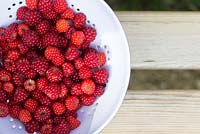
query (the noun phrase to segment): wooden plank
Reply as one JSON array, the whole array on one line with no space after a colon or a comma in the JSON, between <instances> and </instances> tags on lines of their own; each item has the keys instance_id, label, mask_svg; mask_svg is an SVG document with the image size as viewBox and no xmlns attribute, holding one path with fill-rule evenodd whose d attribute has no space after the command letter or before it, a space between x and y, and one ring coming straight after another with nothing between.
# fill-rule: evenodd
<instances>
[{"instance_id":1,"label":"wooden plank","mask_svg":"<svg viewBox=\"0 0 200 134\"><path fill-rule=\"evenodd\" d=\"M116 12L127 34L130 46L131 56L131 65L132 69L200 69L200 13L198 12Z\"/></svg>"},{"instance_id":2,"label":"wooden plank","mask_svg":"<svg viewBox=\"0 0 200 134\"><path fill-rule=\"evenodd\" d=\"M199 126L200 122L200 91L196 90L147 90L145 91L129 91L124 102L120 110L114 120L103 130L102 134L200 134L200 128Z\"/></svg>"}]
</instances>

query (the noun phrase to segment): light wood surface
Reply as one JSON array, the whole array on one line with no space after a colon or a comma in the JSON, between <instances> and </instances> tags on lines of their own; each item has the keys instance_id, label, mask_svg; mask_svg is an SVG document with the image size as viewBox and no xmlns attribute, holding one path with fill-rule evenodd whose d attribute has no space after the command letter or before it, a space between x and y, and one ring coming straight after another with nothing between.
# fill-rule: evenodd
<instances>
[{"instance_id":1,"label":"light wood surface","mask_svg":"<svg viewBox=\"0 0 200 134\"><path fill-rule=\"evenodd\" d=\"M200 69L200 12L116 12L123 26L128 37L130 47L131 57L131 67L134 69Z\"/></svg>"},{"instance_id":2,"label":"light wood surface","mask_svg":"<svg viewBox=\"0 0 200 134\"><path fill-rule=\"evenodd\" d=\"M200 91L194 90L187 90L189 91L181 90L158 90L132 91L130 90L127 95L123 105L117 115L109 125L104 130L101 134L199 134L200 132Z\"/></svg>"}]
</instances>

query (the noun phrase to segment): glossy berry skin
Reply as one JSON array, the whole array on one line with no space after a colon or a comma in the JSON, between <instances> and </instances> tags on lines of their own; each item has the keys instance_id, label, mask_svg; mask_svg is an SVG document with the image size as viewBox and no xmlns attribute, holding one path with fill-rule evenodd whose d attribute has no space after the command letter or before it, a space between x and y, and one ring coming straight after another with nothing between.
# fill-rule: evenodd
<instances>
[{"instance_id":1,"label":"glossy berry skin","mask_svg":"<svg viewBox=\"0 0 200 134\"><path fill-rule=\"evenodd\" d=\"M33 31L28 31L24 33L22 37L22 40L24 44L28 46L28 48L30 48L37 45L39 42L39 37L37 33Z\"/></svg>"},{"instance_id":2,"label":"glossy berry skin","mask_svg":"<svg viewBox=\"0 0 200 134\"><path fill-rule=\"evenodd\" d=\"M7 58L13 61L15 61L19 58L20 54L18 50L10 50L9 52L8 50Z\"/></svg>"},{"instance_id":3,"label":"glossy berry skin","mask_svg":"<svg viewBox=\"0 0 200 134\"><path fill-rule=\"evenodd\" d=\"M77 48L81 47L81 45L84 41L85 40L85 36L83 32L81 31L74 31L76 32L72 33L71 40L73 45L77 47Z\"/></svg>"},{"instance_id":4,"label":"glossy berry skin","mask_svg":"<svg viewBox=\"0 0 200 134\"><path fill-rule=\"evenodd\" d=\"M25 124L25 128L28 133L32 133L37 132L40 130L40 126L39 122L38 122L34 120L31 121Z\"/></svg>"},{"instance_id":5,"label":"glossy berry skin","mask_svg":"<svg viewBox=\"0 0 200 134\"><path fill-rule=\"evenodd\" d=\"M105 65L106 63L106 57L105 53L101 52L98 52L97 55L99 59L99 67L101 67Z\"/></svg>"},{"instance_id":6,"label":"glossy berry skin","mask_svg":"<svg viewBox=\"0 0 200 134\"><path fill-rule=\"evenodd\" d=\"M53 32L48 32L50 33L46 33L43 37L42 41L44 42L42 43L47 45L45 46L53 46L57 47L59 42L59 38L57 34Z\"/></svg>"},{"instance_id":7,"label":"glossy berry skin","mask_svg":"<svg viewBox=\"0 0 200 134\"><path fill-rule=\"evenodd\" d=\"M48 80L44 77L42 77L38 79L36 83L38 89L42 91L43 91L46 86L48 86Z\"/></svg>"},{"instance_id":8,"label":"glossy berry skin","mask_svg":"<svg viewBox=\"0 0 200 134\"><path fill-rule=\"evenodd\" d=\"M71 130L73 130L79 127L81 123L81 122L72 116L68 116L70 117L67 117L67 121L69 122Z\"/></svg>"},{"instance_id":9,"label":"glossy berry skin","mask_svg":"<svg viewBox=\"0 0 200 134\"><path fill-rule=\"evenodd\" d=\"M56 115L62 115L65 111L66 110L65 105L61 103L55 102L53 105L53 110Z\"/></svg>"},{"instance_id":10,"label":"glossy berry skin","mask_svg":"<svg viewBox=\"0 0 200 134\"><path fill-rule=\"evenodd\" d=\"M9 97L8 95L4 90L0 90L0 102L6 102Z\"/></svg>"},{"instance_id":11,"label":"glossy berry skin","mask_svg":"<svg viewBox=\"0 0 200 134\"><path fill-rule=\"evenodd\" d=\"M86 80L84 80L81 85L81 88L84 93L88 95L92 95L94 93L95 89L95 84L92 80L88 79Z\"/></svg>"},{"instance_id":12,"label":"glossy berry skin","mask_svg":"<svg viewBox=\"0 0 200 134\"><path fill-rule=\"evenodd\" d=\"M39 0L26 0L26 4L28 8L32 10L37 9L37 7Z\"/></svg>"},{"instance_id":13,"label":"glossy berry skin","mask_svg":"<svg viewBox=\"0 0 200 134\"><path fill-rule=\"evenodd\" d=\"M24 20L25 15L28 10L29 9L25 6L23 6L18 9L16 14L18 19L20 20Z\"/></svg>"},{"instance_id":14,"label":"glossy berry skin","mask_svg":"<svg viewBox=\"0 0 200 134\"><path fill-rule=\"evenodd\" d=\"M96 70L98 71L94 72L93 78L96 83L101 84L106 84L108 81L108 76L109 78L108 71L105 69L99 69L101 70Z\"/></svg>"},{"instance_id":15,"label":"glossy berry skin","mask_svg":"<svg viewBox=\"0 0 200 134\"><path fill-rule=\"evenodd\" d=\"M85 40L86 42L90 42L94 41L97 35L96 30L94 28L90 27L86 27L83 31L85 36Z\"/></svg>"},{"instance_id":16,"label":"glossy berry skin","mask_svg":"<svg viewBox=\"0 0 200 134\"><path fill-rule=\"evenodd\" d=\"M64 73L64 76L67 77L71 76L74 72L75 71L73 65L71 63L67 62L62 65L62 69Z\"/></svg>"},{"instance_id":17,"label":"glossy berry skin","mask_svg":"<svg viewBox=\"0 0 200 134\"><path fill-rule=\"evenodd\" d=\"M18 119L19 117L19 113L21 110L22 109L19 105L15 104L16 105L9 104L9 115L13 118Z\"/></svg>"},{"instance_id":18,"label":"glossy berry skin","mask_svg":"<svg viewBox=\"0 0 200 134\"><path fill-rule=\"evenodd\" d=\"M68 110L76 110L78 107L79 103L79 99L78 98L74 96L71 96L67 98L65 102L65 105Z\"/></svg>"},{"instance_id":19,"label":"glossy berry skin","mask_svg":"<svg viewBox=\"0 0 200 134\"><path fill-rule=\"evenodd\" d=\"M61 18L66 19L71 19L72 20L73 19L75 15L74 11L70 8L68 8L61 14Z\"/></svg>"},{"instance_id":20,"label":"glossy berry skin","mask_svg":"<svg viewBox=\"0 0 200 134\"><path fill-rule=\"evenodd\" d=\"M25 89L30 92L34 91L36 87L36 84L34 80L29 79L25 81L24 84Z\"/></svg>"},{"instance_id":21,"label":"glossy berry skin","mask_svg":"<svg viewBox=\"0 0 200 134\"><path fill-rule=\"evenodd\" d=\"M18 103L24 102L28 97L28 95L29 95L25 89L19 87L19 88L16 89L14 96L14 101Z\"/></svg>"},{"instance_id":22,"label":"glossy berry skin","mask_svg":"<svg viewBox=\"0 0 200 134\"><path fill-rule=\"evenodd\" d=\"M80 98L83 105L87 106L91 106L95 101L95 97L94 96L82 95Z\"/></svg>"},{"instance_id":23,"label":"glossy berry skin","mask_svg":"<svg viewBox=\"0 0 200 134\"><path fill-rule=\"evenodd\" d=\"M32 119L31 113L27 110L26 109L22 109L19 114L19 120L22 122L26 123L31 121Z\"/></svg>"},{"instance_id":24,"label":"glossy berry skin","mask_svg":"<svg viewBox=\"0 0 200 134\"><path fill-rule=\"evenodd\" d=\"M60 56L60 50L58 48L50 46L51 47L47 47L44 53L45 58L48 60L52 60L58 56L59 54Z\"/></svg>"},{"instance_id":25,"label":"glossy berry skin","mask_svg":"<svg viewBox=\"0 0 200 134\"><path fill-rule=\"evenodd\" d=\"M42 17L40 13L41 12L39 12L35 10L29 10L25 13L24 20L28 25L33 26L37 25L42 19Z\"/></svg>"},{"instance_id":26,"label":"glossy berry skin","mask_svg":"<svg viewBox=\"0 0 200 134\"><path fill-rule=\"evenodd\" d=\"M58 13L61 13L65 11L66 9L68 4L67 4L66 0L54 0L53 3L54 10Z\"/></svg>"},{"instance_id":27,"label":"glossy berry skin","mask_svg":"<svg viewBox=\"0 0 200 134\"><path fill-rule=\"evenodd\" d=\"M77 96L79 96L83 94L83 92L81 88L81 84L79 83L74 83L71 88L71 94Z\"/></svg>"},{"instance_id":28,"label":"glossy berry skin","mask_svg":"<svg viewBox=\"0 0 200 134\"><path fill-rule=\"evenodd\" d=\"M92 77L92 71L89 67L85 66L79 69L79 75L81 79L88 79Z\"/></svg>"},{"instance_id":29,"label":"glossy berry skin","mask_svg":"<svg viewBox=\"0 0 200 134\"><path fill-rule=\"evenodd\" d=\"M74 20L74 25L77 29L81 29L84 28L85 24L86 26L86 15L83 13L77 13L75 16L73 22Z\"/></svg>"},{"instance_id":30,"label":"glossy berry skin","mask_svg":"<svg viewBox=\"0 0 200 134\"><path fill-rule=\"evenodd\" d=\"M0 73L0 81L6 82L11 80L11 74L5 70L1 70Z\"/></svg>"},{"instance_id":31,"label":"glossy berry skin","mask_svg":"<svg viewBox=\"0 0 200 134\"><path fill-rule=\"evenodd\" d=\"M7 105L3 103L0 103L0 117L5 117L9 114L9 110Z\"/></svg>"},{"instance_id":32,"label":"glossy berry skin","mask_svg":"<svg viewBox=\"0 0 200 134\"><path fill-rule=\"evenodd\" d=\"M103 95L105 90L105 88L104 87L100 85L96 85L95 92L94 90L94 95L95 97L99 97Z\"/></svg>"},{"instance_id":33,"label":"glossy berry skin","mask_svg":"<svg viewBox=\"0 0 200 134\"><path fill-rule=\"evenodd\" d=\"M25 108L30 112L32 113L35 112L35 111L39 104L38 103L35 99L30 98L27 100L26 101L24 104L24 108Z\"/></svg>"},{"instance_id":34,"label":"glossy berry skin","mask_svg":"<svg viewBox=\"0 0 200 134\"><path fill-rule=\"evenodd\" d=\"M57 82L61 81L63 77L63 73L61 69L57 67L52 66L54 67L49 68L46 73L46 75L47 79L51 82Z\"/></svg>"},{"instance_id":35,"label":"glossy berry skin","mask_svg":"<svg viewBox=\"0 0 200 134\"><path fill-rule=\"evenodd\" d=\"M37 58L33 61L31 66L32 68L33 69L38 73L43 76L43 74L44 76L46 72L49 66L49 65L48 61L44 58L43 57L39 57Z\"/></svg>"},{"instance_id":36,"label":"glossy berry skin","mask_svg":"<svg viewBox=\"0 0 200 134\"><path fill-rule=\"evenodd\" d=\"M61 33L67 32L70 27L70 25L68 21L68 20L63 19L59 19L56 23L56 30Z\"/></svg>"},{"instance_id":37,"label":"glossy berry skin","mask_svg":"<svg viewBox=\"0 0 200 134\"><path fill-rule=\"evenodd\" d=\"M44 125L43 123L40 129L40 133L43 134L52 134L53 128L52 124L45 123Z\"/></svg>"},{"instance_id":38,"label":"glossy berry skin","mask_svg":"<svg viewBox=\"0 0 200 134\"><path fill-rule=\"evenodd\" d=\"M39 22L36 27L36 31L41 35L46 34L50 29L50 23L46 20L42 20L44 21Z\"/></svg>"},{"instance_id":39,"label":"glossy berry skin","mask_svg":"<svg viewBox=\"0 0 200 134\"><path fill-rule=\"evenodd\" d=\"M98 67L99 63L99 59L97 54L94 52L87 52L89 53L85 53L84 57L83 61L84 60L85 65L91 68L95 68Z\"/></svg>"},{"instance_id":40,"label":"glossy berry skin","mask_svg":"<svg viewBox=\"0 0 200 134\"><path fill-rule=\"evenodd\" d=\"M3 90L10 94L12 94L14 91L14 87L13 83L9 82L5 82L3 85Z\"/></svg>"},{"instance_id":41,"label":"glossy berry skin","mask_svg":"<svg viewBox=\"0 0 200 134\"><path fill-rule=\"evenodd\" d=\"M43 92L52 100L55 100L59 98L60 88L60 86L56 84L50 83L52 84L50 84L46 87L45 87Z\"/></svg>"},{"instance_id":42,"label":"glossy berry skin","mask_svg":"<svg viewBox=\"0 0 200 134\"><path fill-rule=\"evenodd\" d=\"M41 106L40 108L39 106L35 112L34 117L38 122L42 122L50 118L51 112L50 108L49 108L46 106Z\"/></svg>"},{"instance_id":43,"label":"glossy berry skin","mask_svg":"<svg viewBox=\"0 0 200 134\"><path fill-rule=\"evenodd\" d=\"M72 61L76 59L80 56L80 52L79 49L75 48L77 47L72 46L68 47L68 48L65 54L65 58L70 61Z\"/></svg>"}]
</instances>

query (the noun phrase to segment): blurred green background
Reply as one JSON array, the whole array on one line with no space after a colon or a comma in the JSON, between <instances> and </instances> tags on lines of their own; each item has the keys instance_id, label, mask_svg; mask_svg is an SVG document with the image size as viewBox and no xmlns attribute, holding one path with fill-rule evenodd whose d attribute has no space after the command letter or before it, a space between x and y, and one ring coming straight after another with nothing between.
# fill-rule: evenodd
<instances>
[{"instance_id":1,"label":"blurred green background","mask_svg":"<svg viewBox=\"0 0 200 134\"><path fill-rule=\"evenodd\" d=\"M133 87L133 89L164 89L200 89L200 71L184 70L180 71L174 70L167 70L163 71L159 70L136 70L138 71L133 71L132 70L130 87ZM115 10L128 11L196 11L200 10L200 0L104 0Z\"/></svg>"},{"instance_id":2,"label":"blurred green background","mask_svg":"<svg viewBox=\"0 0 200 134\"><path fill-rule=\"evenodd\" d=\"M126 10L143 11L195 11L200 9L200 0L104 0L115 10Z\"/></svg>"}]
</instances>

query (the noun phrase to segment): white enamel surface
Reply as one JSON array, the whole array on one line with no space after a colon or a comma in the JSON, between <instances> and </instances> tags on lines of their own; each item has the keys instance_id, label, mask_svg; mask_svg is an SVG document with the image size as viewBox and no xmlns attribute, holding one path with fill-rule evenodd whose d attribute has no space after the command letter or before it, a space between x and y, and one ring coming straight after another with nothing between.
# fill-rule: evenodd
<instances>
[{"instance_id":1,"label":"white enamel surface","mask_svg":"<svg viewBox=\"0 0 200 134\"><path fill-rule=\"evenodd\" d=\"M79 133L84 134L88 133L93 134L99 133L112 119L118 110L123 100L126 93L129 81L130 71L130 57L128 45L126 37L122 28L117 18L113 12L110 8L104 1L100 0L68 0L69 3L74 5L73 7L75 10L80 9L80 11L86 13L89 21L90 21L90 25L95 24L97 31L97 39L92 43L95 48L98 44L101 48L100 50L107 52L107 58L109 58L108 64L106 66L110 72L110 76L108 85L107 85L105 94L97 100L98 106L95 105L91 107L85 107L79 111L79 119L81 120L82 124L78 129L72 132L72 134L77 134ZM16 21L15 13L17 9L20 5L19 4L20 0L8 0L2 1L0 3L1 14L0 19L0 26L5 26L12 22ZM0 126L5 126L6 130L0 128L0 133L14 134L18 134L18 130L23 134L25 134L23 130L15 129L11 129L12 127L11 123L10 123L8 118L6 119L0 120ZM88 110L89 112L93 111L94 107L96 107L96 111L92 115L88 115ZM19 123L16 123L16 128L19 128ZM11 6L14 2L17 6ZM12 18L9 18L9 14L13 16ZM11 10L7 10L10 6ZM24 4L24 0L23 1L23 6Z\"/></svg>"}]
</instances>

